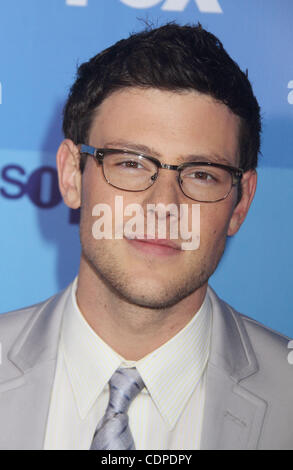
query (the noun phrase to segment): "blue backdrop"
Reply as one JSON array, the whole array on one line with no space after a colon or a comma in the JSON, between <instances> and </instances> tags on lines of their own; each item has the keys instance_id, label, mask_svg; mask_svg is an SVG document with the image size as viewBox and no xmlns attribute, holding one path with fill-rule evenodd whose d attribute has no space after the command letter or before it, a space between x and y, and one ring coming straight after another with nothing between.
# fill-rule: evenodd
<instances>
[{"instance_id":1,"label":"blue backdrop","mask_svg":"<svg viewBox=\"0 0 293 470\"><path fill-rule=\"evenodd\" d=\"M293 107L293 64L292 55L293 33L293 0L0 0L0 27L0 196L1 218L0 243L1 255L0 278L0 312L10 310L42 300L66 286L77 272L80 252L76 214L65 207L58 192L55 165L55 153L62 138L61 127L61 114L68 90L74 79L76 66L119 39L143 28L142 18L158 25L173 19L182 24L200 21L202 25L219 37L230 54L248 73L261 106L264 126L262 152L259 169L259 183L254 203L248 216L238 235L229 241L225 255L210 283L218 293L240 311L288 335L293 336L292 242L293 164L293 133L292 129Z\"/></svg>"}]
</instances>

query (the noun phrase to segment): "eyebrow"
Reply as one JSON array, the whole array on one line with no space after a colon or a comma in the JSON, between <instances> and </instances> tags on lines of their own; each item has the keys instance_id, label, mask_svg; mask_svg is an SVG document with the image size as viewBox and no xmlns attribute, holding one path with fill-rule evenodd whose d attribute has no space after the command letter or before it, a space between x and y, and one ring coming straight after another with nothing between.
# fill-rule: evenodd
<instances>
[{"instance_id":1,"label":"eyebrow","mask_svg":"<svg viewBox=\"0 0 293 470\"><path fill-rule=\"evenodd\" d=\"M131 151L140 152L146 156L151 156L159 158L162 158L162 154L156 151L155 149L145 145L129 141L123 140L117 140L105 143L104 146L106 148L120 148ZM208 154L191 154L183 156L183 154L177 158L180 159L180 163L189 162L204 161L225 164L229 166L234 165L234 162L224 156L216 154L212 152Z\"/></svg>"}]
</instances>

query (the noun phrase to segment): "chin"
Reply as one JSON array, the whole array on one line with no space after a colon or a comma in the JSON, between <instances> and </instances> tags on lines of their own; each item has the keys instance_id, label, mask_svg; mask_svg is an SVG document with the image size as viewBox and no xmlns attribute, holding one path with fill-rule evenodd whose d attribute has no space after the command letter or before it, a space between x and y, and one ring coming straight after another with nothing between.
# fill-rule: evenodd
<instances>
[{"instance_id":1,"label":"chin","mask_svg":"<svg viewBox=\"0 0 293 470\"><path fill-rule=\"evenodd\" d=\"M166 283L166 281L160 285L160 281L154 283L154 279L150 280L140 279L140 282L135 281L133 282L111 283L111 287L120 298L132 305L145 308L154 309L166 309L172 307L195 292L199 288L205 283L203 282L187 282L179 283L174 280L172 282Z\"/></svg>"},{"instance_id":2,"label":"chin","mask_svg":"<svg viewBox=\"0 0 293 470\"><path fill-rule=\"evenodd\" d=\"M141 263L123 263L117 253L112 253L112 257L106 256L106 250L93 253L93 250L88 250L84 247L83 254L88 266L93 273L112 295L134 306L152 309L166 309L172 307L195 292L205 284L209 276L205 264L195 270L190 267L181 271L177 269L175 273L170 273L170 269L155 268L149 264L141 266Z\"/></svg>"}]
</instances>

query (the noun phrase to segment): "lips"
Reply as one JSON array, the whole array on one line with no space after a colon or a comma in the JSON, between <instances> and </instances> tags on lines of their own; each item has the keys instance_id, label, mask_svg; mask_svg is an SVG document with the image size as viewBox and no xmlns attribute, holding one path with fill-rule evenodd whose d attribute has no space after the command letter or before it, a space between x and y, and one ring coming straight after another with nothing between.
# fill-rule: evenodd
<instances>
[{"instance_id":1,"label":"lips","mask_svg":"<svg viewBox=\"0 0 293 470\"><path fill-rule=\"evenodd\" d=\"M136 248L148 253L158 254L165 255L169 255L177 253L181 251L181 247L173 241L166 239L158 239L154 238L150 239L146 238L132 238L126 237L126 239L130 244Z\"/></svg>"}]
</instances>

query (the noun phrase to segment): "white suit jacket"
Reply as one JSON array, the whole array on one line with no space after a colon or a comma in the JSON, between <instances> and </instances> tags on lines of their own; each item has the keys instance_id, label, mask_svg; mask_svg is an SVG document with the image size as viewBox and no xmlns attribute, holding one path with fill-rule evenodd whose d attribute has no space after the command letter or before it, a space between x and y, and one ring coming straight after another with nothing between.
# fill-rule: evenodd
<instances>
[{"instance_id":1,"label":"white suit jacket","mask_svg":"<svg viewBox=\"0 0 293 470\"><path fill-rule=\"evenodd\" d=\"M293 366L288 363L288 338L270 330L257 322L240 314L218 298L210 287L209 290L213 312L213 319L211 349L207 370L206 396L201 445L201 449L293 449ZM0 449L43 449L57 355L61 323L65 302L70 292L70 286L62 292L46 301L31 307L0 315L0 341L2 345L2 362L0 366Z\"/></svg>"}]
</instances>

